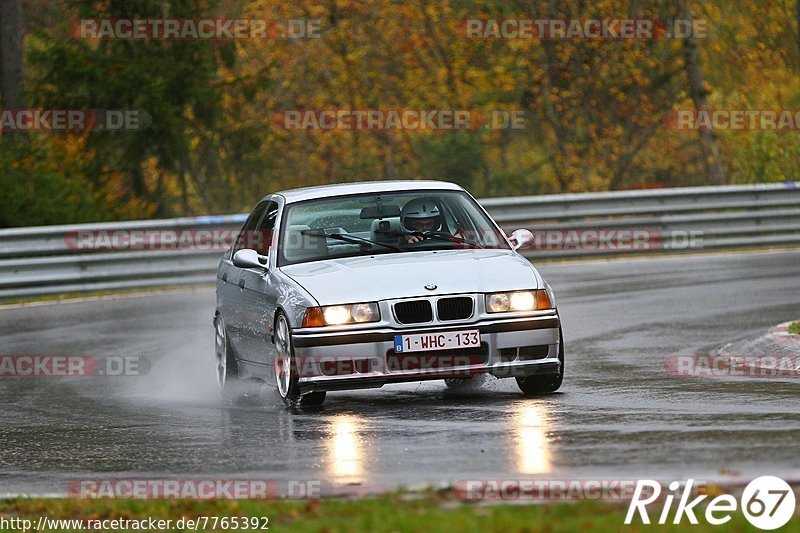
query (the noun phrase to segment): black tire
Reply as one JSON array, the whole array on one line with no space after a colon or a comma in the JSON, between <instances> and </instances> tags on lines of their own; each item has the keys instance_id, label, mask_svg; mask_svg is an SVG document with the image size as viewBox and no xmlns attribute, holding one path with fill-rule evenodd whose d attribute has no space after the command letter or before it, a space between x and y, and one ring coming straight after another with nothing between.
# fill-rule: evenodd
<instances>
[{"instance_id":1,"label":"black tire","mask_svg":"<svg viewBox=\"0 0 800 533\"><path fill-rule=\"evenodd\" d=\"M323 391L308 393L301 396L299 386L299 377L295 363L295 357L291 333L291 328L285 315L279 312L275 320L274 334L276 353L274 368L278 393L285 406L292 408L299 404L305 407L316 407L322 405L326 397L326 392Z\"/></svg>"},{"instance_id":2,"label":"black tire","mask_svg":"<svg viewBox=\"0 0 800 533\"><path fill-rule=\"evenodd\" d=\"M299 378L294 367L294 353L290 327L287 319L284 314L279 312L276 316L274 330L275 357L273 365L278 393L282 401L289 407L295 407L300 398L298 382Z\"/></svg>"},{"instance_id":3,"label":"black tire","mask_svg":"<svg viewBox=\"0 0 800 533\"><path fill-rule=\"evenodd\" d=\"M551 393L557 391L563 383L564 371L565 364L563 334L559 327L559 351L558 356L560 364L560 371L556 374L534 375L533 376L517 377L516 380L518 386L525 396L532 396Z\"/></svg>"},{"instance_id":4,"label":"black tire","mask_svg":"<svg viewBox=\"0 0 800 533\"><path fill-rule=\"evenodd\" d=\"M217 382L220 392L225 398L229 397L232 389L233 382L238 379L238 362L229 341L225 324L224 319L221 314L217 314L214 319L215 337L215 351L216 373Z\"/></svg>"}]
</instances>

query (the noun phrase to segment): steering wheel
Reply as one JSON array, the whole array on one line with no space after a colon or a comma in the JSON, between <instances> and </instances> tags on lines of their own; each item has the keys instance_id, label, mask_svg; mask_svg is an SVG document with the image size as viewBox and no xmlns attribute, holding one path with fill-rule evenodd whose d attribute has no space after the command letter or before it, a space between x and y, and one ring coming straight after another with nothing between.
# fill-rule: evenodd
<instances>
[{"instance_id":1,"label":"steering wheel","mask_svg":"<svg viewBox=\"0 0 800 533\"><path fill-rule=\"evenodd\" d=\"M451 247L454 244L450 241L448 241L437 239L432 239L427 237L428 234L437 234L437 232L420 231L416 231L406 236L406 240L412 236L422 237L422 240L417 241L412 243L407 242L403 245L406 247L416 247L423 244L428 245L433 245L439 248Z\"/></svg>"}]
</instances>

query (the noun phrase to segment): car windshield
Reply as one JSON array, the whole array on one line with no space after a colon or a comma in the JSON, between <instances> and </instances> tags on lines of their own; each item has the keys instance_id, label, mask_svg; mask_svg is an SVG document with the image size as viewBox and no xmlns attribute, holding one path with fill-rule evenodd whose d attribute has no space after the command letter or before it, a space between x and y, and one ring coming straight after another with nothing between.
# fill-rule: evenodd
<instances>
[{"instance_id":1,"label":"car windshield","mask_svg":"<svg viewBox=\"0 0 800 533\"><path fill-rule=\"evenodd\" d=\"M421 190L342 196L318 199L289 204L283 217L278 262L280 266L325 259L389 253L403 253L424 250L490 248L509 249L509 245L496 226L470 196L462 191Z\"/></svg>"}]
</instances>

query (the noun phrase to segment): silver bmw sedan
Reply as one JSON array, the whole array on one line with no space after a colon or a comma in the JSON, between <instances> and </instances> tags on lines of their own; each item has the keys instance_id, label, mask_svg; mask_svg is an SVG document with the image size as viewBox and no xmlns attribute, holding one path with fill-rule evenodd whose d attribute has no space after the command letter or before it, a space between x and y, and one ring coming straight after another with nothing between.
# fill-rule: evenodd
<instances>
[{"instance_id":1,"label":"silver bmw sedan","mask_svg":"<svg viewBox=\"0 0 800 533\"><path fill-rule=\"evenodd\" d=\"M473 386L484 375L515 379L524 395L546 394L560 388L564 372L564 349L560 320L553 291L530 262L516 251L534 240L530 231L521 228L507 237L475 199L459 185L438 181L388 181L343 184L282 191L264 197L250 214L232 248L223 257L217 270L216 309L214 320L217 381L224 394L230 391L234 379L253 378L275 383L279 397L288 405L321 405L328 391L380 387L388 383L443 379L448 388Z\"/></svg>"}]
</instances>

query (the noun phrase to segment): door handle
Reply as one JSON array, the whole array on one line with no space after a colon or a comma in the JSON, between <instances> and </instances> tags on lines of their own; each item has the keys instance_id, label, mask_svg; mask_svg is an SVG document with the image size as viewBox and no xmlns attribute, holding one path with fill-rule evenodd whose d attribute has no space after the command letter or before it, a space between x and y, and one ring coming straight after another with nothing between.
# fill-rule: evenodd
<instances>
[{"instance_id":1,"label":"door handle","mask_svg":"<svg viewBox=\"0 0 800 533\"><path fill-rule=\"evenodd\" d=\"M244 279L240 279L239 281L239 285L240 289L244 289L245 285L245 281Z\"/></svg>"},{"instance_id":2,"label":"door handle","mask_svg":"<svg viewBox=\"0 0 800 533\"><path fill-rule=\"evenodd\" d=\"M227 278L228 276L227 272L222 275L222 280L223 282L227 282Z\"/></svg>"}]
</instances>

